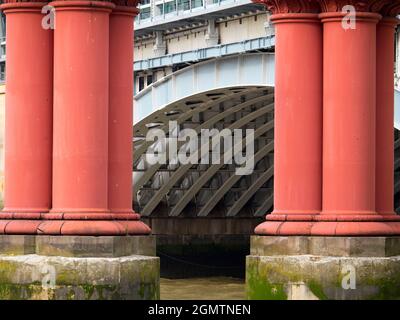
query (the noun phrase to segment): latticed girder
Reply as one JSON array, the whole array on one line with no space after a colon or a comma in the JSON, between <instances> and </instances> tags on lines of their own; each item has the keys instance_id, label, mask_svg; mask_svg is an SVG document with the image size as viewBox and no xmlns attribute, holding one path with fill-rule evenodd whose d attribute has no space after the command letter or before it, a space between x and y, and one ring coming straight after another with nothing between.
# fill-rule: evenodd
<instances>
[{"instance_id":1,"label":"latticed girder","mask_svg":"<svg viewBox=\"0 0 400 320\"><path fill-rule=\"evenodd\" d=\"M248 87L218 89L189 97L170 104L139 122L134 129L136 139L135 148L134 183L134 195L138 211L146 216L200 216L240 217L247 216L261 217L273 208L273 191L272 187L273 173L273 100L273 88L248 86ZM171 164L168 152L166 156L167 163L150 165L146 161L146 155L154 143L145 140L146 133L152 128L162 129L168 136L168 124L171 119L178 122L180 129L191 127L200 135L201 129L254 128L256 133L254 162L256 167L250 176L235 175L235 165L181 165ZM395 206L400 208L400 135L395 129ZM178 142L178 150L186 144L183 142ZM199 151L195 157L199 157Z\"/></svg>"}]
</instances>

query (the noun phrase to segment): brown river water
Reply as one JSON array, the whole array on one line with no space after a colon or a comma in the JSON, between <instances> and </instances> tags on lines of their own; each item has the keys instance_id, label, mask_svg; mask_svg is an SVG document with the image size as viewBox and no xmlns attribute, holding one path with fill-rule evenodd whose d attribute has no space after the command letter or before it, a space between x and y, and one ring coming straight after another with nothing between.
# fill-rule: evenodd
<instances>
[{"instance_id":1,"label":"brown river water","mask_svg":"<svg viewBox=\"0 0 400 320\"><path fill-rule=\"evenodd\" d=\"M160 283L161 291L161 300L245 300L245 287L244 280L240 279L225 277L210 277L208 278L175 279L168 279L162 278Z\"/></svg>"}]
</instances>

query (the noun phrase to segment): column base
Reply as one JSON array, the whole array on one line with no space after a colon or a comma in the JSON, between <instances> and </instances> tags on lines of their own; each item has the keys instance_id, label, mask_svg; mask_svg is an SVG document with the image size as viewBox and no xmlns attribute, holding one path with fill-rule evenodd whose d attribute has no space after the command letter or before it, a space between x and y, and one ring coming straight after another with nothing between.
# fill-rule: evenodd
<instances>
[{"instance_id":1,"label":"column base","mask_svg":"<svg viewBox=\"0 0 400 320\"><path fill-rule=\"evenodd\" d=\"M0 287L0 300L15 300L155 300L160 298L159 279L160 270L159 259L155 255L156 245L155 238L151 236L142 236L91 237L73 236L69 237L2 235L0 239L0 263L2 268Z\"/></svg>"},{"instance_id":2,"label":"column base","mask_svg":"<svg viewBox=\"0 0 400 320\"><path fill-rule=\"evenodd\" d=\"M140 221L140 215L135 213L86 213L82 212L66 213L27 213L15 212L13 213L0 213L0 234L21 235L66 235L89 236L99 236L103 235L107 236L128 235L147 235L151 233L151 229L147 225Z\"/></svg>"},{"instance_id":3,"label":"column base","mask_svg":"<svg viewBox=\"0 0 400 320\"><path fill-rule=\"evenodd\" d=\"M337 300L385 299L400 299L400 237L317 237L295 236L288 237L280 236L253 236L251 240L251 252L246 261L246 291L248 299L269 300Z\"/></svg>"},{"instance_id":4,"label":"column base","mask_svg":"<svg viewBox=\"0 0 400 320\"><path fill-rule=\"evenodd\" d=\"M396 215L361 215L292 215L288 216L284 215L269 215L265 218L268 220L255 228L255 233L259 235L275 235L290 236L294 235L313 236L387 236L400 235L400 216Z\"/></svg>"}]
</instances>

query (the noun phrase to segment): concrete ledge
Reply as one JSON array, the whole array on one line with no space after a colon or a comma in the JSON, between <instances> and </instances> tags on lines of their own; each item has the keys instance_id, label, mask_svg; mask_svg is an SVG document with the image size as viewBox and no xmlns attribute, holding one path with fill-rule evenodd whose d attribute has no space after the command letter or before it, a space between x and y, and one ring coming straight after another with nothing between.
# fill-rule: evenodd
<instances>
[{"instance_id":1,"label":"concrete ledge","mask_svg":"<svg viewBox=\"0 0 400 320\"><path fill-rule=\"evenodd\" d=\"M18 255L31 254L35 253L35 236L18 235L12 236L4 235L0 235L0 254L11 255Z\"/></svg>"},{"instance_id":2,"label":"concrete ledge","mask_svg":"<svg viewBox=\"0 0 400 320\"><path fill-rule=\"evenodd\" d=\"M102 236L98 237L90 236L34 236L12 235L0 235L0 254L5 255L12 255L37 254L47 256L80 257L118 257L134 255L156 256L156 238L153 236Z\"/></svg>"},{"instance_id":3,"label":"concrete ledge","mask_svg":"<svg viewBox=\"0 0 400 320\"><path fill-rule=\"evenodd\" d=\"M155 257L135 256L130 256L115 258L90 258L50 257L35 255L24 255L22 256L0 256L0 299L27 300L103 300L140 300L159 299L159 259Z\"/></svg>"},{"instance_id":4,"label":"concrete ledge","mask_svg":"<svg viewBox=\"0 0 400 320\"><path fill-rule=\"evenodd\" d=\"M160 265L159 258L155 257L156 251L156 238L152 236L107 236L101 237L79 236L35 236L1 235L0 240L0 300L6 299L49 300L94 300L109 299L124 300L159 299L159 291Z\"/></svg>"},{"instance_id":5,"label":"concrete ledge","mask_svg":"<svg viewBox=\"0 0 400 320\"><path fill-rule=\"evenodd\" d=\"M319 237L297 236L251 236L251 255L265 256L284 255L308 255L327 256L350 257L387 257L400 255L400 237Z\"/></svg>"},{"instance_id":6,"label":"concrete ledge","mask_svg":"<svg viewBox=\"0 0 400 320\"><path fill-rule=\"evenodd\" d=\"M295 256L248 256L246 263L246 293L248 299L265 300L377 300L400 299L400 256L387 258L381 257L328 257L303 255ZM350 279L354 276L354 281Z\"/></svg>"},{"instance_id":7,"label":"concrete ledge","mask_svg":"<svg viewBox=\"0 0 400 320\"><path fill-rule=\"evenodd\" d=\"M314 300L321 299L356 299L400 299L400 237L309 237L294 236L290 237L268 236L252 236L251 241L251 253L246 260L246 292L249 299L295 300L300 299Z\"/></svg>"},{"instance_id":8,"label":"concrete ledge","mask_svg":"<svg viewBox=\"0 0 400 320\"><path fill-rule=\"evenodd\" d=\"M135 255L156 256L156 238L153 236L102 236L98 237L82 236L36 236L36 253L40 255L51 256L76 257L118 257Z\"/></svg>"}]
</instances>

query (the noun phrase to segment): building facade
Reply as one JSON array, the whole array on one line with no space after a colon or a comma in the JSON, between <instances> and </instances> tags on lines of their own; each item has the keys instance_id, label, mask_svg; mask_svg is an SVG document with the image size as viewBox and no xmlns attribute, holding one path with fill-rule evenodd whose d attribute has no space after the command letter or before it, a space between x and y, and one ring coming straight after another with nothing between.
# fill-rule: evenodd
<instances>
[{"instance_id":1,"label":"building facade","mask_svg":"<svg viewBox=\"0 0 400 320\"><path fill-rule=\"evenodd\" d=\"M255 4L248 0L184 0L160 1L146 0L140 5L141 13L136 19L135 26L135 93L139 92L154 82L184 67L209 58L208 53L213 48L220 47L232 50L229 54L237 54L252 51L266 51L271 49L262 44L251 50L243 50L242 45L247 42L258 39L262 41L273 34L273 30L268 21L268 15L263 6Z\"/></svg>"}]
</instances>

